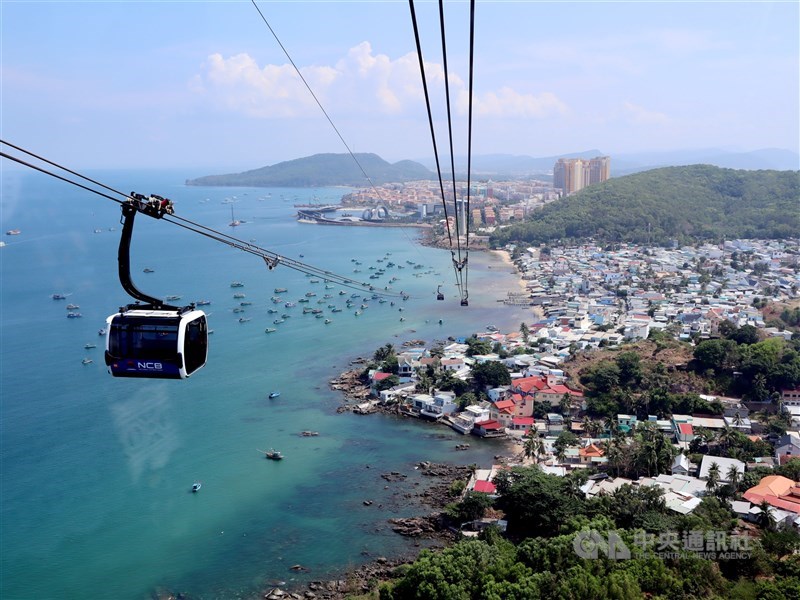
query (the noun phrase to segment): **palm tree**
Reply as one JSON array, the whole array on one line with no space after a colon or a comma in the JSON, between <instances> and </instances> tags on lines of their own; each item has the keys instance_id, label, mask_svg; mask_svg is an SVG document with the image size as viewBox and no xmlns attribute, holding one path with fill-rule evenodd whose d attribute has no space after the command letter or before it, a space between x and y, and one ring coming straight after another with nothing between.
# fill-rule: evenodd
<instances>
[{"instance_id":1,"label":"palm tree","mask_svg":"<svg viewBox=\"0 0 800 600\"><path fill-rule=\"evenodd\" d=\"M731 465L726 473L726 476L732 488L734 493L738 492L738 487L741 480L741 474L735 465Z\"/></svg>"},{"instance_id":2,"label":"palm tree","mask_svg":"<svg viewBox=\"0 0 800 600\"><path fill-rule=\"evenodd\" d=\"M764 499L759 505L761 512L759 516L759 524L766 530L773 530L775 523L774 518L771 511L771 505Z\"/></svg>"},{"instance_id":3,"label":"palm tree","mask_svg":"<svg viewBox=\"0 0 800 600\"><path fill-rule=\"evenodd\" d=\"M539 458L544 452L544 444L543 440L536 436L532 431L525 435L524 450L525 458L534 458L538 464Z\"/></svg>"},{"instance_id":4,"label":"palm tree","mask_svg":"<svg viewBox=\"0 0 800 600\"><path fill-rule=\"evenodd\" d=\"M735 443L738 437L738 432L727 424L725 424L723 428L717 436L718 441L722 444L723 448L726 450Z\"/></svg>"},{"instance_id":5,"label":"palm tree","mask_svg":"<svg viewBox=\"0 0 800 600\"><path fill-rule=\"evenodd\" d=\"M707 481L706 488L709 492L714 493L718 487L720 480L720 468L717 462L712 462L707 474Z\"/></svg>"},{"instance_id":6,"label":"palm tree","mask_svg":"<svg viewBox=\"0 0 800 600\"><path fill-rule=\"evenodd\" d=\"M623 459L623 455L618 443L614 440L607 440L605 444L604 452L607 459L609 468L616 471L616 476L619 476Z\"/></svg>"},{"instance_id":7,"label":"palm tree","mask_svg":"<svg viewBox=\"0 0 800 600\"><path fill-rule=\"evenodd\" d=\"M559 407L562 415L566 417L570 416L571 408L571 395L567 392L565 392L560 400Z\"/></svg>"}]
</instances>

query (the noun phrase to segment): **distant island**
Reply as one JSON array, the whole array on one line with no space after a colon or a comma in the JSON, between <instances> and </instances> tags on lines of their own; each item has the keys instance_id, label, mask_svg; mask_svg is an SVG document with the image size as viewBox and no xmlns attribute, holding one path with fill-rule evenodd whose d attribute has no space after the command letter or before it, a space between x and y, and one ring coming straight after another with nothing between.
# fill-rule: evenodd
<instances>
[{"instance_id":1,"label":"distant island","mask_svg":"<svg viewBox=\"0 0 800 600\"><path fill-rule=\"evenodd\" d=\"M668 167L610 179L548 204L530 218L493 232L491 242L494 247L499 247L511 242L532 244L561 243L577 240L594 239L606 242L625 242L666 244L673 240L679 243L739 238L783 239L800 236L800 173L796 171L751 171L724 169L708 165L693 165L682 167Z\"/></svg>"},{"instance_id":2,"label":"distant island","mask_svg":"<svg viewBox=\"0 0 800 600\"><path fill-rule=\"evenodd\" d=\"M342 186L367 187L369 183L359 166L349 154L325 153L278 163L274 165L239 173L206 176L194 179L186 180L186 185L199 186L276 187L299 187ZM368 175L373 184L378 185L386 183L434 179L434 174L421 164L408 160L389 163L374 153L361 153L355 155L360 165Z\"/></svg>"}]
</instances>

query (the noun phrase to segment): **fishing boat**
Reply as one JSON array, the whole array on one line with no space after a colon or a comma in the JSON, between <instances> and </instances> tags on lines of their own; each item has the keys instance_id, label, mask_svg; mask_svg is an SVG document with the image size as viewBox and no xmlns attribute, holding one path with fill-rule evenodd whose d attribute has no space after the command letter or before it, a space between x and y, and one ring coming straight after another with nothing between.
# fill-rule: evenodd
<instances>
[{"instance_id":1,"label":"fishing boat","mask_svg":"<svg viewBox=\"0 0 800 600\"><path fill-rule=\"evenodd\" d=\"M53 300L61 300L66 299L66 295L57 293L55 293L51 296Z\"/></svg>"},{"instance_id":2,"label":"fishing boat","mask_svg":"<svg viewBox=\"0 0 800 600\"><path fill-rule=\"evenodd\" d=\"M244 302L240 302L240 306L242 306L243 307L252 305L253 303L249 301L242 301Z\"/></svg>"},{"instance_id":3,"label":"fishing boat","mask_svg":"<svg viewBox=\"0 0 800 600\"><path fill-rule=\"evenodd\" d=\"M308 298L316 296L316 293L312 292L308 292L304 295Z\"/></svg>"},{"instance_id":4,"label":"fishing boat","mask_svg":"<svg viewBox=\"0 0 800 600\"><path fill-rule=\"evenodd\" d=\"M73 304L68 304L66 307L67 310L79 310L81 306Z\"/></svg>"},{"instance_id":5,"label":"fishing boat","mask_svg":"<svg viewBox=\"0 0 800 600\"><path fill-rule=\"evenodd\" d=\"M284 458L281 452L273 449L264 452L266 458L272 460L278 461Z\"/></svg>"},{"instance_id":6,"label":"fishing boat","mask_svg":"<svg viewBox=\"0 0 800 600\"><path fill-rule=\"evenodd\" d=\"M299 434L303 437L312 437L319 436L319 432L313 431L305 430L307 431L303 431Z\"/></svg>"},{"instance_id":7,"label":"fishing boat","mask_svg":"<svg viewBox=\"0 0 800 600\"><path fill-rule=\"evenodd\" d=\"M274 291L275 294L284 293L288 291L286 288L275 288Z\"/></svg>"},{"instance_id":8,"label":"fishing boat","mask_svg":"<svg viewBox=\"0 0 800 600\"><path fill-rule=\"evenodd\" d=\"M167 297L166 295L166 300L171 301L180 300L182 296L178 295L168 295Z\"/></svg>"},{"instance_id":9,"label":"fishing boat","mask_svg":"<svg viewBox=\"0 0 800 600\"><path fill-rule=\"evenodd\" d=\"M325 319L324 323L327 324L333 323L332 322L332 320L330 319Z\"/></svg>"},{"instance_id":10,"label":"fishing boat","mask_svg":"<svg viewBox=\"0 0 800 600\"><path fill-rule=\"evenodd\" d=\"M101 329L99 330L98 331L98 335L101 336L105 336L107 332L106 329Z\"/></svg>"},{"instance_id":11,"label":"fishing boat","mask_svg":"<svg viewBox=\"0 0 800 600\"><path fill-rule=\"evenodd\" d=\"M281 315L282 320L283 319L286 319L291 317L291 315L287 313L285 313Z\"/></svg>"},{"instance_id":12,"label":"fishing boat","mask_svg":"<svg viewBox=\"0 0 800 600\"><path fill-rule=\"evenodd\" d=\"M285 322L284 319L276 319L272 322L275 324L279 324Z\"/></svg>"},{"instance_id":13,"label":"fishing boat","mask_svg":"<svg viewBox=\"0 0 800 600\"><path fill-rule=\"evenodd\" d=\"M6 230L6 235L12 236L15 235L19 235L21 234L21 230L17 229L12 229L7 231Z\"/></svg>"},{"instance_id":14,"label":"fishing boat","mask_svg":"<svg viewBox=\"0 0 800 600\"><path fill-rule=\"evenodd\" d=\"M197 492L201 489L202 485L201 482L194 482L191 488L192 493L196 493Z\"/></svg>"},{"instance_id":15,"label":"fishing boat","mask_svg":"<svg viewBox=\"0 0 800 600\"><path fill-rule=\"evenodd\" d=\"M210 305L211 303L211 301L207 300L201 300L196 302L197 305L200 306Z\"/></svg>"},{"instance_id":16,"label":"fishing boat","mask_svg":"<svg viewBox=\"0 0 800 600\"><path fill-rule=\"evenodd\" d=\"M297 301L300 303L309 303L309 299L307 298L301 298Z\"/></svg>"},{"instance_id":17,"label":"fishing boat","mask_svg":"<svg viewBox=\"0 0 800 600\"><path fill-rule=\"evenodd\" d=\"M280 392L278 391L274 391L269 394L269 398L271 399L276 398L280 396Z\"/></svg>"},{"instance_id":18,"label":"fishing boat","mask_svg":"<svg viewBox=\"0 0 800 600\"><path fill-rule=\"evenodd\" d=\"M87 365L93 363L93 360L89 358L85 358L81 361L83 365Z\"/></svg>"},{"instance_id":19,"label":"fishing boat","mask_svg":"<svg viewBox=\"0 0 800 600\"><path fill-rule=\"evenodd\" d=\"M265 331L265 333L272 333L277 331L277 329L275 328L266 328Z\"/></svg>"},{"instance_id":20,"label":"fishing boat","mask_svg":"<svg viewBox=\"0 0 800 600\"><path fill-rule=\"evenodd\" d=\"M247 322L251 320L250 318L246 318L242 317L238 319L239 324L240 323L244 323Z\"/></svg>"},{"instance_id":21,"label":"fishing boat","mask_svg":"<svg viewBox=\"0 0 800 600\"><path fill-rule=\"evenodd\" d=\"M245 309L240 307L236 307L232 309L234 313L240 313L245 312Z\"/></svg>"},{"instance_id":22,"label":"fishing boat","mask_svg":"<svg viewBox=\"0 0 800 600\"><path fill-rule=\"evenodd\" d=\"M153 269L149 268L144 268L143 271L145 273L151 273L156 272Z\"/></svg>"},{"instance_id":23,"label":"fishing boat","mask_svg":"<svg viewBox=\"0 0 800 600\"><path fill-rule=\"evenodd\" d=\"M312 279L311 278L310 283L318 283L321 281L317 279Z\"/></svg>"},{"instance_id":24,"label":"fishing boat","mask_svg":"<svg viewBox=\"0 0 800 600\"><path fill-rule=\"evenodd\" d=\"M71 319L79 318L83 317L81 313L69 312L66 316Z\"/></svg>"},{"instance_id":25,"label":"fishing boat","mask_svg":"<svg viewBox=\"0 0 800 600\"><path fill-rule=\"evenodd\" d=\"M267 310L268 314L274 314L278 313L278 310L276 309L269 309Z\"/></svg>"},{"instance_id":26,"label":"fishing boat","mask_svg":"<svg viewBox=\"0 0 800 600\"><path fill-rule=\"evenodd\" d=\"M230 284L231 289L232 288L237 288L244 287L244 284L240 282L236 281L235 281Z\"/></svg>"},{"instance_id":27,"label":"fishing boat","mask_svg":"<svg viewBox=\"0 0 800 600\"><path fill-rule=\"evenodd\" d=\"M234 300L235 299L241 299L246 297L247 296L243 293L237 293L233 295Z\"/></svg>"},{"instance_id":28,"label":"fishing boat","mask_svg":"<svg viewBox=\"0 0 800 600\"><path fill-rule=\"evenodd\" d=\"M86 343L84 347L86 349L92 349L96 348L96 345L91 343Z\"/></svg>"},{"instance_id":29,"label":"fishing boat","mask_svg":"<svg viewBox=\"0 0 800 600\"><path fill-rule=\"evenodd\" d=\"M231 208L231 221L228 226L234 227L239 226L242 222L236 219L234 215L234 209L232 205Z\"/></svg>"},{"instance_id":30,"label":"fishing boat","mask_svg":"<svg viewBox=\"0 0 800 600\"><path fill-rule=\"evenodd\" d=\"M296 306L296 303L292 302L288 302L283 305L287 308L291 308Z\"/></svg>"}]
</instances>

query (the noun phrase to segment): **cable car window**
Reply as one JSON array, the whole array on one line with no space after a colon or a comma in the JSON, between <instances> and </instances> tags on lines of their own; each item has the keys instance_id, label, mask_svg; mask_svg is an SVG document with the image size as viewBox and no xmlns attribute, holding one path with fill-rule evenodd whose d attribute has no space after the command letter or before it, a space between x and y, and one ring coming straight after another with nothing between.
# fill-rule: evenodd
<instances>
[{"instance_id":1,"label":"cable car window","mask_svg":"<svg viewBox=\"0 0 800 600\"><path fill-rule=\"evenodd\" d=\"M133 359L141 358L154 359L174 359L177 354L178 328L179 320L171 319L158 320L162 322L153 323L153 319L141 319L124 317L120 323L111 323L109 349L110 354L114 356L123 356Z\"/></svg>"},{"instance_id":2,"label":"cable car window","mask_svg":"<svg viewBox=\"0 0 800 600\"><path fill-rule=\"evenodd\" d=\"M188 375L204 365L207 358L207 326L205 316L201 316L186 324L184 347L185 368Z\"/></svg>"}]
</instances>

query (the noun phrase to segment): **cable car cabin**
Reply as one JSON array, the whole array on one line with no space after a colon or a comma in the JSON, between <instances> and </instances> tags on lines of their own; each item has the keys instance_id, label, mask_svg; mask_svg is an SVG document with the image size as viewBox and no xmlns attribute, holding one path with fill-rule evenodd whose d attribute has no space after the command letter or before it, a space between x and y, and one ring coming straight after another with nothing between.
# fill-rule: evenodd
<instances>
[{"instance_id":1,"label":"cable car cabin","mask_svg":"<svg viewBox=\"0 0 800 600\"><path fill-rule=\"evenodd\" d=\"M107 319L107 330L105 360L110 373L116 377L183 379L188 377L205 365L207 359L208 333L206 314L199 310L191 310L181 313L176 310L132 309L112 315Z\"/></svg>"}]
</instances>

